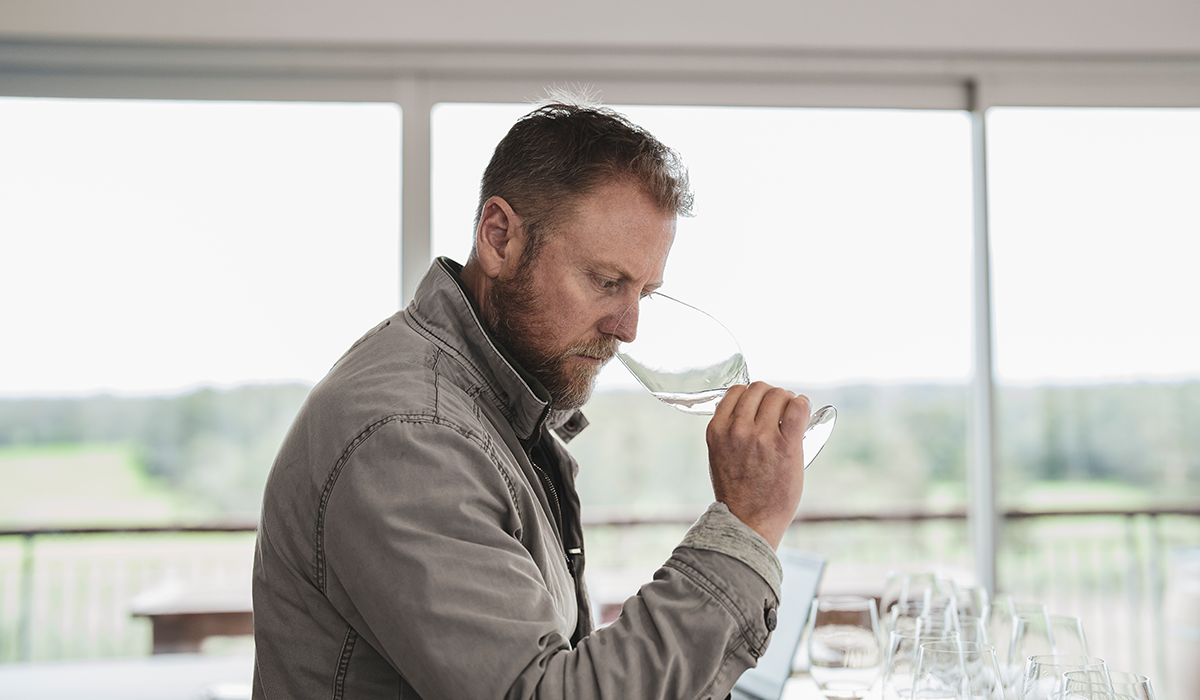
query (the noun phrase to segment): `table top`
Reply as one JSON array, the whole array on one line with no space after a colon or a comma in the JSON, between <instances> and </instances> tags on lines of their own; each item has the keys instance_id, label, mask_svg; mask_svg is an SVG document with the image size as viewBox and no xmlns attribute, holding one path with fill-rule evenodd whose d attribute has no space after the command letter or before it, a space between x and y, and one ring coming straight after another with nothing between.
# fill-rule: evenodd
<instances>
[{"instance_id":1,"label":"table top","mask_svg":"<svg viewBox=\"0 0 1200 700\"><path fill-rule=\"evenodd\" d=\"M6 697L18 697L27 700L78 700L85 697L89 700L241 700L249 697L253 666L253 652L240 651L232 654L168 654L144 657L102 660L11 664L0 665L0 685ZM789 679L782 700L825 700L807 674Z\"/></svg>"},{"instance_id":2,"label":"table top","mask_svg":"<svg viewBox=\"0 0 1200 700\"><path fill-rule=\"evenodd\" d=\"M232 654L167 654L132 658L76 661L0 664L0 685L4 696L26 700L203 700L240 700L249 698L253 669L253 653L241 652Z\"/></svg>"}]
</instances>

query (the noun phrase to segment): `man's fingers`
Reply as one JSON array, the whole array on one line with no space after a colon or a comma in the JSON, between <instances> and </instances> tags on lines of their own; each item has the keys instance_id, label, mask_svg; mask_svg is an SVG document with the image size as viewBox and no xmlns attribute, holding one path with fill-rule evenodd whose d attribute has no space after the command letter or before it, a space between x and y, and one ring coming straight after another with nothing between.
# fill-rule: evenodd
<instances>
[{"instance_id":1,"label":"man's fingers","mask_svg":"<svg viewBox=\"0 0 1200 700\"><path fill-rule=\"evenodd\" d=\"M748 422L752 425L757 417L760 405L769 387L761 382L753 382L743 390L741 394L736 397L736 402L732 408L730 419L734 422Z\"/></svg>"},{"instance_id":2,"label":"man's fingers","mask_svg":"<svg viewBox=\"0 0 1200 700\"><path fill-rule=\"evenodd\" d=\"M757 420L764 425L777 428L781 426L784 413L791 399L795 396L793 392L775 387L768 387L759 405L757 413Z\"/></svg>"},{"instance_id":3,"label":"man's fingers","mask_svg":"<svg viewBox=\"0 0 1200 700\"><path fill-rule=\"evenodd\" d=\"M713 421L726 422L730 419L742 393L748 388L744 385L734 385L729 388L724 396L719 403L714 413Z\"/></svg>"},{"instance_id":4,"label":"man's fingers","mask_svg":"<svg viewBox=\"0 0 1200 700\"><path fill-rule=\"evenodd\" d=\"M797 395L789 400L784 408L780 427L784 434L790 436L794 435L801 437L807 428L811 413L810 401L805 395Z\"/></svg>"}]
</instances>

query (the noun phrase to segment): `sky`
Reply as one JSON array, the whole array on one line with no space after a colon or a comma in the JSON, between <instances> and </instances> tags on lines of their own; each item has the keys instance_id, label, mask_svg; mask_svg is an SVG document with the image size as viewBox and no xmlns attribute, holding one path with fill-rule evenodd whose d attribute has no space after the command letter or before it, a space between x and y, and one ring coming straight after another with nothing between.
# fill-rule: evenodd
<instances>
[{"instance_id":1,"label":"sky","mask_svg":"<svg viewBox=\"0 0 1200 700\"><path fill-rule=\"evenodd\" d=\"M317 380L357 337L399 308L400 111L393 105L159 102L0 98L0 396L178 392L195 386ZM971 372L971 202L969 122L962 112L651 107L617 107L683 155L696 195L695 217L681 220L663 290L717 316L739 338L753 377L806 387L865 382L964 382ZM1200 377L1200 332L1195 321L1200 292L1200 214L1194 204L1200 181L1200 113L1196 110L998 110L989 113L989 172L997 373L1009 383L1133 381ZM469 248L479 177L494 145L527 105L438 105L433 115L433 250L463 261ZM602 388L634 385L616 364L604 371Z\"/></svg>"}]
</instances>

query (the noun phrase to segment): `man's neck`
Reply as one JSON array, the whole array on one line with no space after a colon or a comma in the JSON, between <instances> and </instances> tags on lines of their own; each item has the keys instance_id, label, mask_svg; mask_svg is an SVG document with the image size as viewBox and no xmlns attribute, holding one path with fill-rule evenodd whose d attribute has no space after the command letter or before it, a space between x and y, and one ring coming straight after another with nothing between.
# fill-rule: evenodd
<instances>
[{"instance_id":1,"label":"man's neck","mask_svg":"<svg viewBox=\"0 0 1200 700\"><path fill-rule=\"evenodd\" d=\"M486 293L490 280L482 270L473 253L461 270L460 280L470 300L482 319L486 319L485 309Z\"/></svg>"}]
</instances>

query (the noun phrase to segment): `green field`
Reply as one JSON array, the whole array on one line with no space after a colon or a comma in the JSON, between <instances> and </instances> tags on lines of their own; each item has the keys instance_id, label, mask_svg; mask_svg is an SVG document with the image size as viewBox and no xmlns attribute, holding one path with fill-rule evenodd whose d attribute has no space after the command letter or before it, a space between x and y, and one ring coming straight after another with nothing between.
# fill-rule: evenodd
<instances>
[{"instance_id":1,"label":"green field","mask_svg":"<svg viewBox=\"0 0 1200 700\"><path fill-rule=\"evenodd\" d=\"M6 487L0 490L0 527L11 528L39 526L161 524L196 515L200 510L197 504L147 477L137 464L130 448L120 444L81 444L0 447L0 480Z\"/></svg>"}]
</instances>

